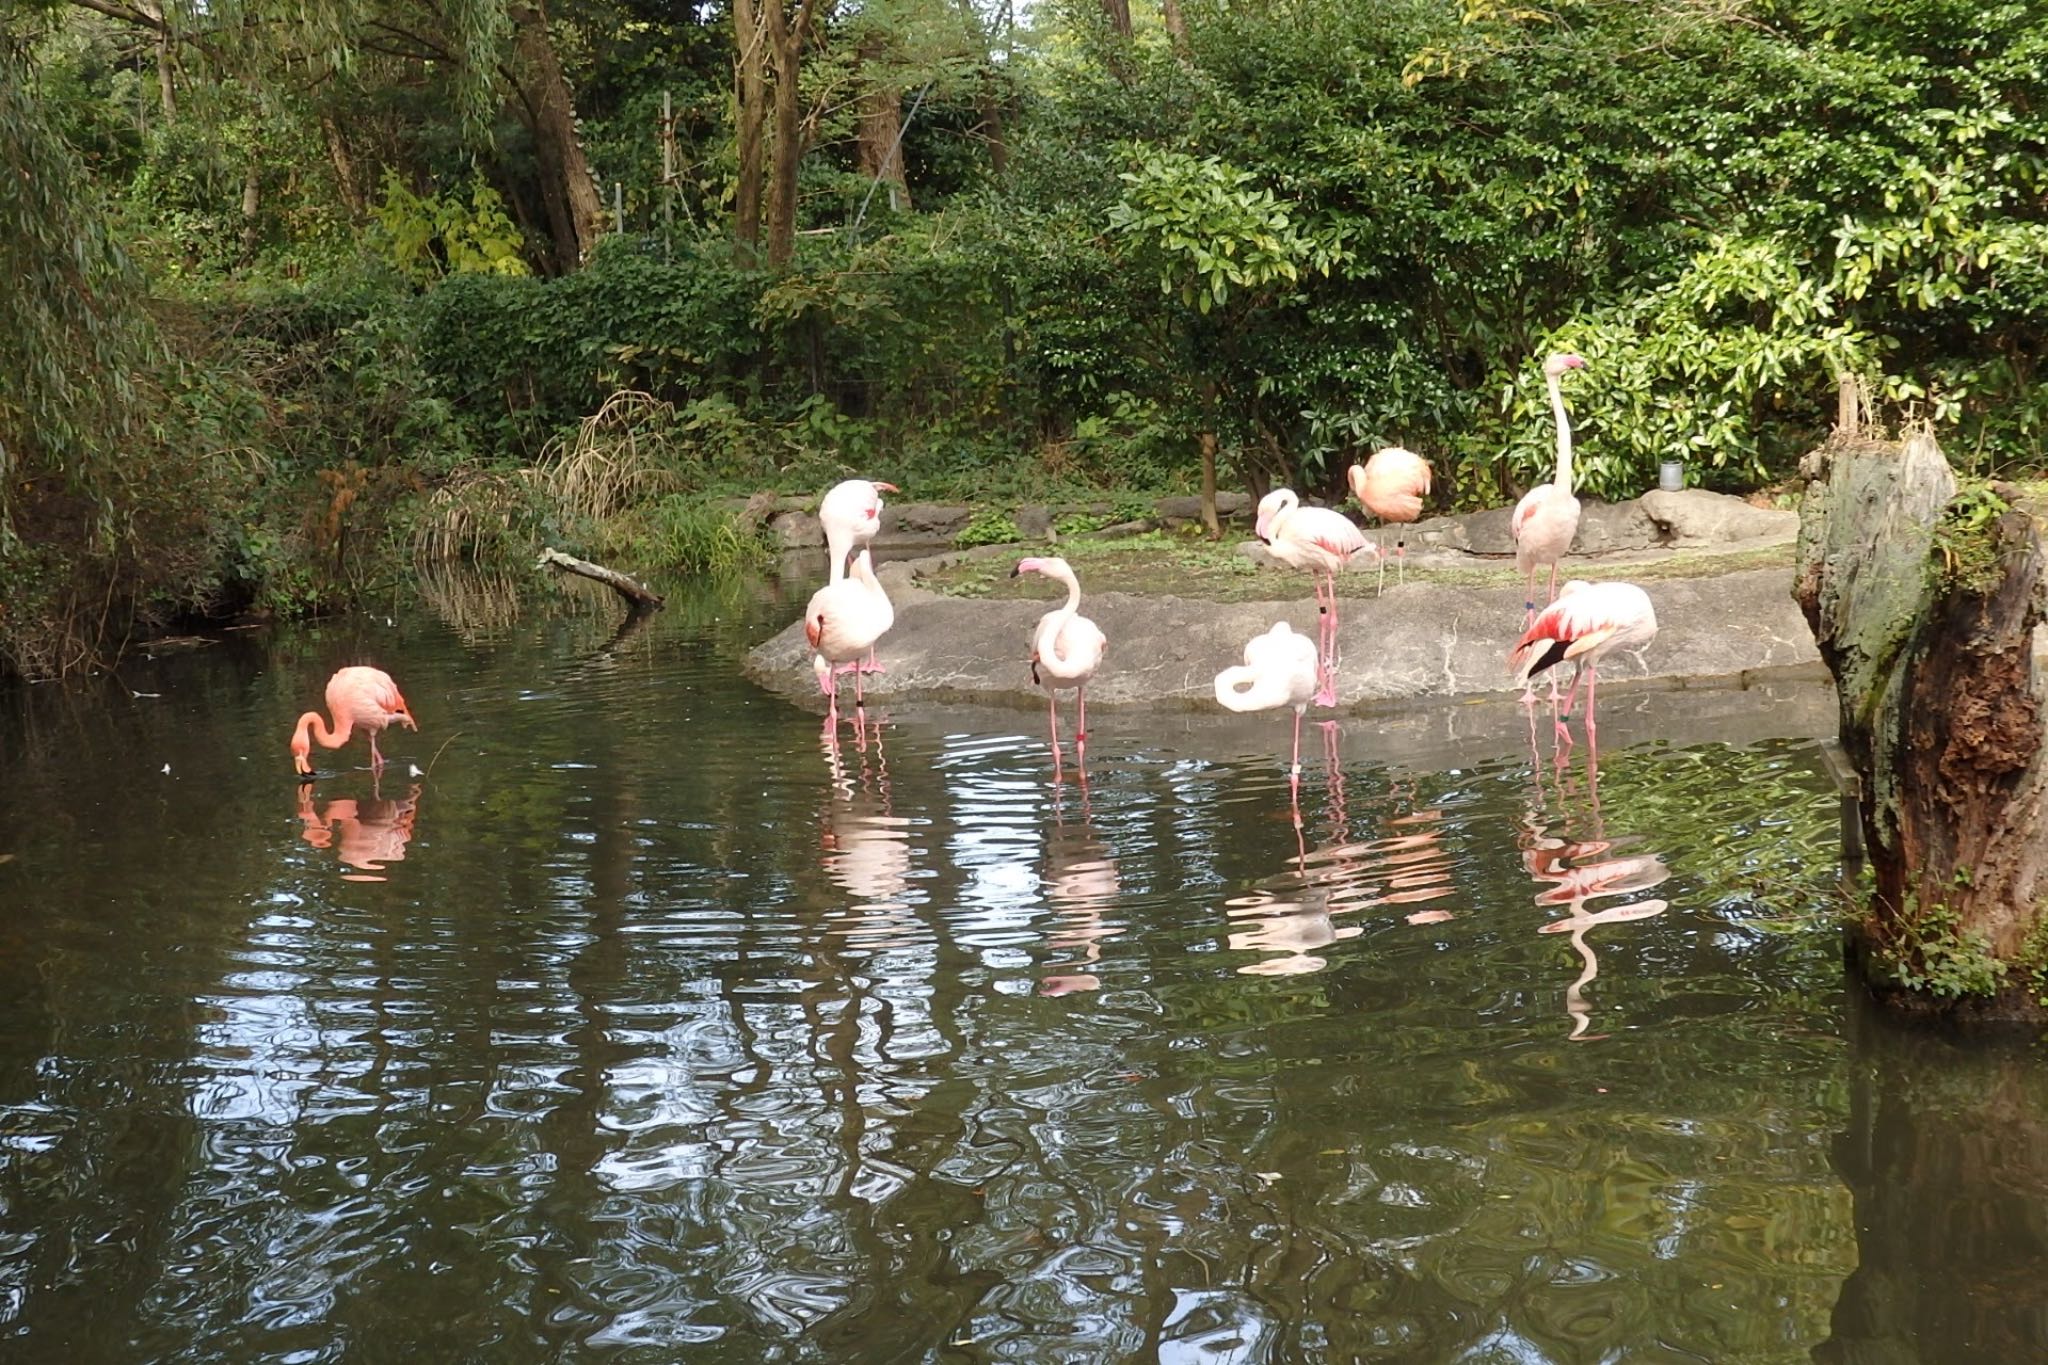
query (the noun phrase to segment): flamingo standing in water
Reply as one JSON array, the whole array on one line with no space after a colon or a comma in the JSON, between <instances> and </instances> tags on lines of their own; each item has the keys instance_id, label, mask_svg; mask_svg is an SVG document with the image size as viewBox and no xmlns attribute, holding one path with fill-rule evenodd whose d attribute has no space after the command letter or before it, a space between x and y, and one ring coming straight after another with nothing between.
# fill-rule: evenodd
<instances>
[{"instance_id":1,"label":"flamingo standing in water","mask_svg":"<svg viewBox=\"0 0 2048 1365\"><path fill-rule=\"evenodd\" d=\"M1241 713L1289 706L1294 710L1293 742L1290 771L1290 789L1298 803L1301 722L1322 673L1317 647L1305 636L1296 634L1285 622L1278 622L1268 631L1249 640L1244 651L1244 664L1223 670L1213 680L1216 700L1228 710Z\"/></svg>"},{"instance_id":2,"label":"flamingo standing in water","mask_svg":"<svg viewBox=\"0 0 2048 1365\"><path fill-rule=\"evenodd\" d=\"M1364 464L1352 464L1347 475L1351 491L1363 508L1381 522L1413 523L1420 518L1424 499L1431 490L1432 476L1428 462L1419 455L1399 447L1385 447L1374 453ZM1405 582L1405 532L1397 533L1397 561L1400 582ZM1384 546L1379 546L1379 592L1384 592Z\"/></svg>"},{"instance_id":3,"label":"flamingo standing in water","mask_svg":"<svg viewBox=\"0 0 2048 1365\"><path fill-rule=\"evenodd\" d=\"M325 701L334 719L332 730L316 710L299 717L290 744L296 771L307 782L316 776L310 761L310 740L317 740L324 748L337 748L346 743L357 728L368 737L373 773L385 766L377 744L377 734L395 722L416 732L416 722L392 678L381 670L363 665L340 668L326 684Z\"/></svg>"},{"instance_id":4,"label":"flamingo standing in water","mask_svg":"<svg viewBox=\"0 0 2048 1365\"><path fill-rule=\"evenodd\" d=\"M1565 372L1585 367L1585 360L1573 353L1555 353L1547 359L1543 368L1556 426L1557 461L1554 481L1531 488L1515 507L1510 526L1518 570L1525 575L1525 628L1534 618L1537 609L1534 601L1536 574L1546 565L1550 571L1550 601L1558 596L1557 579L1559 564L1568 552L1580 523L1581 505L1572 492L1572 433L1562 394L1561 381Z\"/></svg>"},{"instance_id":5,"label":"flamingo standing in water","mask_svg":"<svg viewBox=\"0 0 2048 1365\"><path fill-rule=\"evenodd\" d=\"M814 653L813 666L821 690L828 698L827 728L836 734L838 724L836 676L851 671L856 676L856 713L864 713L863 671L859 662L862 653L871 653L877 641L893 625L893 607L875 575L868 550L852 551L845 575L815 592L807 604L804 620L806 638Z\"/></svg>"},{"instance_id":6,"label":"flamingo standing in water","mask_svg":"<svg viewBox=\"0 0 2048 1365\"><path fill-rule=\"evenodd\" d=\"M1633 649L1645 646L1657 635L1658 623L1648 594L1637 585L1621 582L1589 583L1575 579L1566 583L1557 598L1539 614L1509 654L1518 684L1527 687L1535 675L1563 662L1575 662L1577 669L1560 718L1555 722L1559 738L1570 741L1567 725L1581 678L1586 680L1588 699L1585 728L1590 745L1597 731L1594 710L1598 660L1617 648Z\"/></svg>"},{"instance_id":7,"label":"flamingo standing in water","mask_svg":"<svg viewBox=\"0 0 2048 1365\"><path fill-rule=\"evenodd\" d=\"M851 478L833 486L821 500L818 517L826 537L829 558L828 583L840 582L846 575L848 557L854 549L867 549L877 533L882 506L881 491L898 492L892 483ZM875 673L883 671L870 649L869 659L859 667L862 672Z\"/></svg>"},{"instance_id":8,"label":"flamingo standing in water","mask_svg":"<svg viewBox=\"0 0 2048 1365\"><path fill-rule=\"evenodd\" d=\"M1328 706L1336 704L1337 622L1336 574L1347 568L1360 556L1379 552L1348 517L1332 510L1300 506L1297 494L1284 488L1271 491L1257 506L1256 534L1283 563L1314 574L1320 617L1318 651L1323 679L1312 700L1316 705Z\"/></svg>"},{"instance_id":9,"label":"flamingo standing in water","mask_svg":"<svg viewBox=\"0 0 2048 1365\"><path fill-rule=\"evenodd\" d=\"M1035 572L1066 585L1067 595L1064 605L1042 616L1033 631L1031 664L1034 684L1045 686L1048 693L1051 734L1057 775L1060 751L1057 725L1056 690L1072 686L1077 692L1078 726L1076 737L1077 762L1085 762L1086 717L1084 688L1100 666L1106 649L1106 637L1093 621L1078 614L1081 593L1076 574L1062 557L1024 558L1014 567L1012 577Z\"/></svg>"}]
</instances>

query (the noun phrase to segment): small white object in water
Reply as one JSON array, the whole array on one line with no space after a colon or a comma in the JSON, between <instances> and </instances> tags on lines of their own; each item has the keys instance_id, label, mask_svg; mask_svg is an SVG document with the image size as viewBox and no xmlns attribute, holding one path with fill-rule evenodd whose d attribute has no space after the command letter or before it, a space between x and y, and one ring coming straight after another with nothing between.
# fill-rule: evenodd
<instances>
[{"instance_id":1,"label":"small white object in water","mask_svg":"<svg viewBox=\"0 0 2048 1365\"><path fill-rule=\"evenodd\" d=\"M427 774L414 763L408 763L409 775L413 778L422 778Z\"/></svg>"},{"instance_id":2,"label":"small white object in water","mask_svg":"<svg viewBox=\"0 0 2048 1365\"><path fill-rule=\"evenodd\" d=\"M167 763L163 765L161 770L162 774L167 775L171 772L171 765Z\"/></svg>"}]
</instances>

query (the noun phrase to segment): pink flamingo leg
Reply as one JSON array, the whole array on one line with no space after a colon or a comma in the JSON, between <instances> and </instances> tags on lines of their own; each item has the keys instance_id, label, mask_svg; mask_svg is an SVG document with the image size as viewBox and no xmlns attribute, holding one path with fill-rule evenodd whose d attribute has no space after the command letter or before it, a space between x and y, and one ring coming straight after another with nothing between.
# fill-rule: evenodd
<instances>
[{"instance_id":1,"label":"pink flamingo leg","mask_svg":"<svg viewBox=\"0 0 2048 1365\"><path fill-rule=\"evenodd\" d=\"M1375 544L1378 551L1378 584L1376 590L1376 596L1383 595L1384 587L1384 537L1383 526L1375 529Z\"/></svg>"},{"instance_id":2,"label":"pink flamingo leg","mask_svg":"<svg viewBox=\"0 0 2048 1365\"><path fill-rule=\"evenodd\" d=\"M867 660L859 666L859 672L874 674L886 673L886 668L878 662L875 648L871 646Z\"/></svg>"},{"instance_id":3,"label":"pink flamingo leg","mask_svg":"<svg viewBox=\"0 0 2048 1365\"><path fill-rule=\"evenodd\" d=\"M1588 703L1584 726L1588 741L1590 754L1595 742L1597 729L1595 717L1595 696L1597 685L1597 665L1588 665L1587 692Z\"/></svg>"},{"instance_id":4,"label":"pink flamingo leg","mask_svg":"<svg viewBox=\"0 0 2048 1365\"><path fill-rule=\"evenodd\" d=\"M1085 681L1077 689L1078 725L1076 739L1077 763L1085 763L1086 721L1085 694Z\"/></svg>"},{"instance_id":5,"label":"pink flamingo leg","mask_svg":"<svg viewBox=\"0 0 2048 1365\"><path fill-rule=\"evenodd\" d=\"M367 731L372 759L372 773L380 772L385 763L377 743L377 732L373 729Z\"/></svg>"},{"instance_id":6,"label":"pink flamingo leg","mask_svg":"<svg viewBox=\"0 0 2048 1365\"><path fill-rule=\"evenodd\" d=\"M1294 713L1293 742L1290 772L1291 783L1298 787L1301 772L1300 753L1300 734L1303 712L1303 708L1296 707Z\"/></svg>"},{"instance_id":7,"label":"pink flamingo leg","mask_svg":"<svg viewBox=\"0 0 2048 1365\"><path fill-rule=\"evenodd\" d=\"M1053 780L1056 785L1062 780L1062 754L1058 730L1056 693L1048 688L1049 720L1049 729L1054 768Z\"/></svg>"}]
</instances>

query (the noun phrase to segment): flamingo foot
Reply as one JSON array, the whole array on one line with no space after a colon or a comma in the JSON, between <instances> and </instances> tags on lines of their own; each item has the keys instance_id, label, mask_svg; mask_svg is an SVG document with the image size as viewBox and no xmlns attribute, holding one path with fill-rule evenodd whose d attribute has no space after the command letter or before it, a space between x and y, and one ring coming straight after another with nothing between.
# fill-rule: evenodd
<instances>
[{"instance_id":1,"label":"flamingo foot","mask_svg":"<svg viewBox=\"0 0 2048 1365\"><path fill-rule=\"evenodd\" d=\"M867 659L858 666L858 672L870 675L887 673L886 667L880 664L872 649Z\"/></svg>"},{"instance_id":2,"label":"flamingo foot","mask_svg":"<svg viewBox=\"0 0 2048 1365\"><path fill-rule=\"evenodd\" d=\"M1338 693L1333 675L1326 674L1322 685L1312 698L1313 704L1322 707L1334 707L1338 701Z\"/></svg>"}]
</instances>

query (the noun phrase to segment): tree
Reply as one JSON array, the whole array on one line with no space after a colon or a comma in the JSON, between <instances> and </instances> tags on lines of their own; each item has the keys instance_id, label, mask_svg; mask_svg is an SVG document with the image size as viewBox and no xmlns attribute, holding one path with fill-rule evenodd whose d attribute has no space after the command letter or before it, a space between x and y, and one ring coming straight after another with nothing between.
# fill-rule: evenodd
<instances>
[{"instance_id":1,"label":"tree","mask_svg":"<svg viewBox=\"0 0 2048 1365\"><path fill-rule=\"evenodd\" d=\"M1808 459L1795 590L1839 691L1841 743L1863 783L1862 823L1875 877L1874 893L1850 928L1855 964L1881 1000L1908 1012L2040 1018L2048 992L2048 752L2043 751L2048 699L2032 657L2032 634L2044 615L2043 555L2036 512L2012 484L1960 485L1930 433L1913 434L1901 447L1843 432Z\"/></svg>"}]
</instances>

